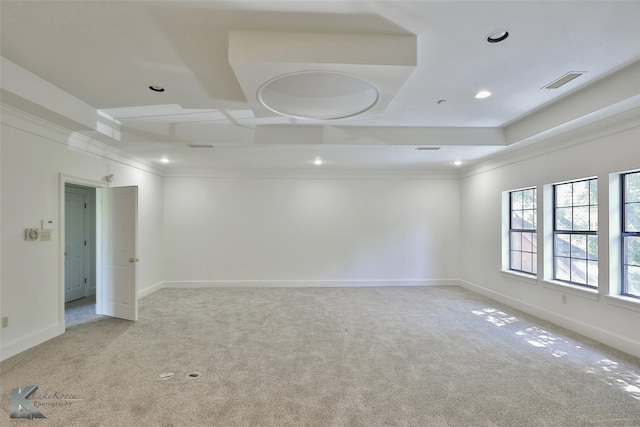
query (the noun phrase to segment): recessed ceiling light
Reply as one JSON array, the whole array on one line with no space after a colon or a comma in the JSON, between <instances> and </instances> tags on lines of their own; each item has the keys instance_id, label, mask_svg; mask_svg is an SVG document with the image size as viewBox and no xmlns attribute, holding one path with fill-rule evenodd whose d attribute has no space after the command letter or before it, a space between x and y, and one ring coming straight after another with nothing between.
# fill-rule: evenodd
<instances>
[{"instance_id":1,"label":"recessed ceiling light","mask_svg":"<svg viewBox=\"0 0 640 427\"><path fill-rule=\"evenodd\" d=\"M459 160L458 160L454 162L455 167L456 166L459 166L463 163Z\"/></svg>"},{"instance_id":2,"label":"recessed ceiling light","mask_svg":"<svg viewBox=\"0 0 640 427\"><path fill-rule=\"evenodd\" d=\"M489 91L483 90L476 93L475 98L478 99L483 99L488 97L491 96L491 92Z\"/></svg>"},{"instance_id":3,"label":"recessed ceiling light","mask_svg":"<svg viewBox=\"0 0 640 427\"><path fill-rule=\"evenodd\" d=\"M487 42L492 43L496 43L500 42L504 40L509 36L509 32L506 30L498 30L493 32L487 36Z\"/></svg>"},{"instance_id":4,"label":"recessed ceiling light","mask_svg":"<svg viewBox=\"0 0 640 427\"><path fill-rule=\"evenodd\" d=\"M316 165L322 165L323 163L322 159L318 158L316 158L313 163Z\"/></svg>"},{"instance_id":5,"label":"recessed ceiling light","mask_svg":"<svg viewBox=\"0 0 640 427\"><path fill-rule=\"evenodd\" d=\"M150 84L149 89L155 92L163 92L166 90L163 87L155 85L151 85Z\"/></svg>"},{"instance_id":6,"label":"recessed ceiling light","mask_svg":"<svg viewBox=\"0 0 640 427\"><path fill-rule=\"evenodd\" d=\"M169 159L165 157L164 157L159 160L163 163L168 163L169 161Z\"/></svg>"}]
</instances>

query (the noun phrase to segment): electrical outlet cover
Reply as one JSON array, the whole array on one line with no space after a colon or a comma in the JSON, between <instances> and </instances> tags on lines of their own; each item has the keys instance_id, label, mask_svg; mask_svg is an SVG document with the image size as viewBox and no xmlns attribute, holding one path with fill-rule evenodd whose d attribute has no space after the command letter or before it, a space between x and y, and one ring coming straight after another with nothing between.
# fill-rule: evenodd
<instances>
[{"instance_id":1,"label":"electrical outlet cover","mask_svg":"<svg viewBox=\"0 0 640 427\"><path fill-rule=\"evenodd\" d=\"M25 229L25 240L29 241L33 241L38 240L39 236L39 233L37 229L32 228L29 228Z\"/></svg>"}]
</instances>

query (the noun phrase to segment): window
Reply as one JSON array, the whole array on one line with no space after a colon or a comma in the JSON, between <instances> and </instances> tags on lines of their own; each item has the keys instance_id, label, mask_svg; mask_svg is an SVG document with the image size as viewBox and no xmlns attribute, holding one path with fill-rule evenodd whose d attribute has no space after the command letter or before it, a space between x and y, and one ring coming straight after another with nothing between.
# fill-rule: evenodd
<instances>
[{"instance_id":1,"label":"window","mask_svg":"<svg viewBox=\"0 0 640 427\"><path fill-rule=\"evenodd\" d=\"M623 174L622 235L622 294L628 296L640 298L640 172Z\"/></svg>"},{"instance_id":2,"label":"window","mask_svg":"<svg viewBox=\"0 0 640 427\"><path fill-rule=\"evenodd\" d=\"M597 178L554 185L554 240L553 244L554 262L554 279L580 285L596 288L598 284L598 245Z\"/></svg>"},{"instance_id":3,"label":"window","mask_svg":"<svg viewBox=\"0 0 640 427\"><path fill-rule=\"evenodd\" d=\"M509 228L509 269L516 271L534 275L537 274L537 229L536 225L537 219L536 213L537 205L537 194L535 188L520 190L509 192L510 217Z\"/></svg>"}]
</instances>

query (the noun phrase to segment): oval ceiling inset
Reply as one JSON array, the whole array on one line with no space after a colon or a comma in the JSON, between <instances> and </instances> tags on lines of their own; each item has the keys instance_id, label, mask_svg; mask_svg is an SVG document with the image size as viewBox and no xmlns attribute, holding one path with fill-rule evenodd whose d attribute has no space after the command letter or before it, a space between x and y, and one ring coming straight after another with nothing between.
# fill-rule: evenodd
<instances>
[{"instance_id":1,"label":"oval ceiling inset","mask_svg":"<svg viewBox=\"0 0 640 427\"><path fill-rule=\"evenodd\" d=\"M351 117L365 112L374 106L379 100L379 93L376 87L369 82L356 76L344 73L332 71L304 71L279 76L263 84L258 90L257 97L260 103L271 111L284 116L294 118L318 120L332 120Z\"/></svg>"}]
</instances>

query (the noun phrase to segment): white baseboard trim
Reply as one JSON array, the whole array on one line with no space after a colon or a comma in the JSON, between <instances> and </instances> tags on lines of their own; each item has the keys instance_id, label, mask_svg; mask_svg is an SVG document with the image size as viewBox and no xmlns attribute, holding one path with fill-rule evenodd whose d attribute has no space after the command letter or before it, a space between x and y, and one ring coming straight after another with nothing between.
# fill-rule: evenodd
<instances>
[{"instance_id":1,"label":"white baseboard trim","mask_svg":"<svg viewBox=\"0 0 640 427\"><path fill-rule=\"evenodd\" d=\"M437 286L460 286L460 282L455 279L443 279L441 280L221 280L199 281L170 281L164 282L164 287L169 288L228 288L239 287L246 288L297 288L320 287L414 287Z\"/></svg>"},{"instance_id":2,"label":"white baseboard trim","mask_svg":"<svg viewBox=\"0 0 640 427\"><path fill-rule=\"evenodd\" d=\"M550 322L575 332L636 357L640 357L640 343L584 323L558 314L539 307L534 306L519 300L470 282L460 280L461 286L468 290L482 295L507 305L531 315Z\"/></svg>"},{"instance_id":3,"label":"white baseboard trim","mask_svg":"<svg viewBox=\"0 0 640 427\"><path fill-rule=\"evenodd\" d=\"M7 343L0 343L0 360L5 360L13 356L47 341L61 334L60 330L61 328L60 324L55 324L28 335Z\"/></svg>"},{"instance_id":4,"label":"white baseboard trim","mask_svg":"<svg viewBox=\"0 0 640 427\"><path fill-rule=\"evenodd\" d=\"M153 293L165 287L166 282L162 281L164 282L159 282L151 286L137 292L138 299L140 299Z\"/></svg>"}]
</instances>

